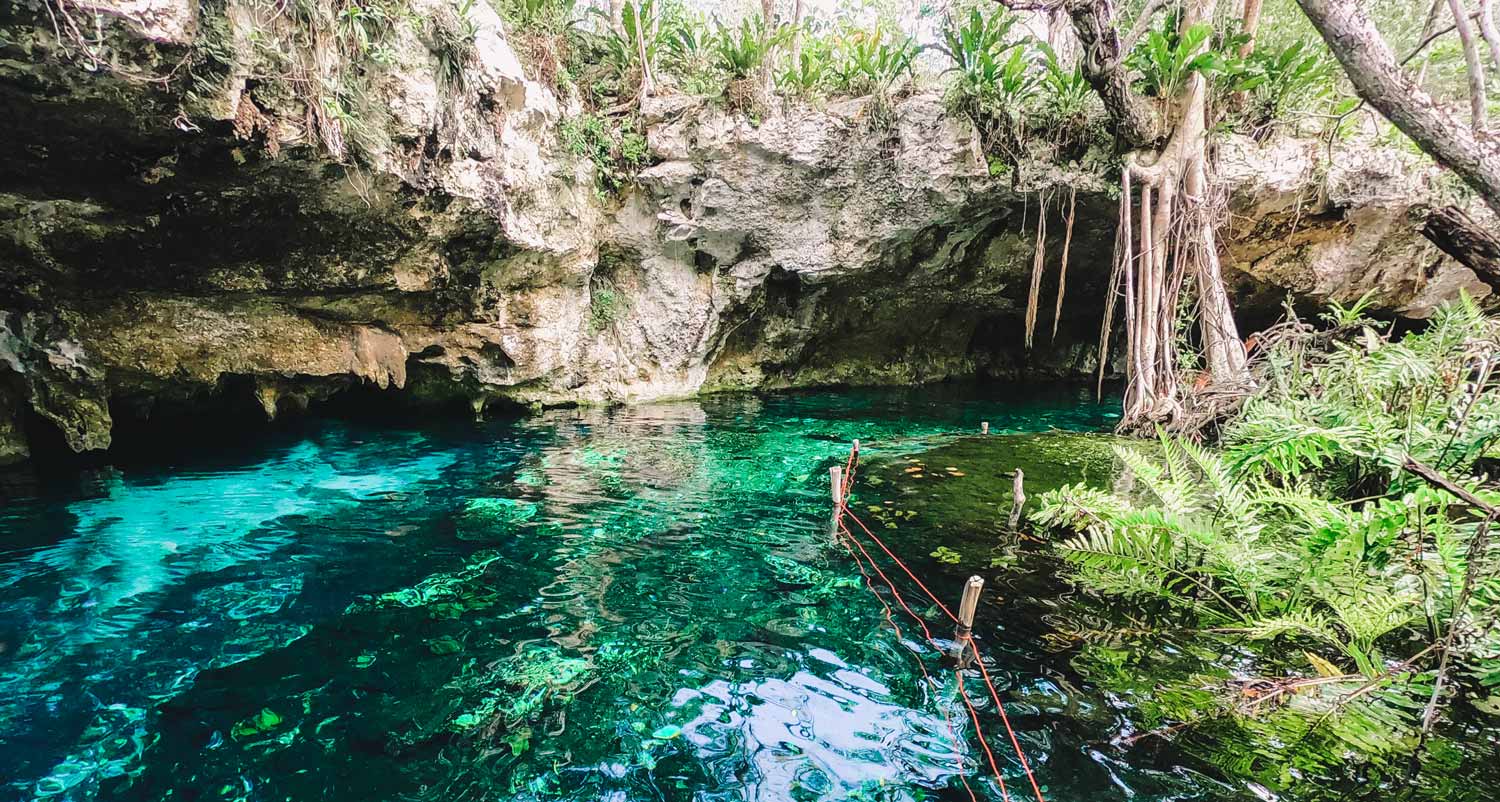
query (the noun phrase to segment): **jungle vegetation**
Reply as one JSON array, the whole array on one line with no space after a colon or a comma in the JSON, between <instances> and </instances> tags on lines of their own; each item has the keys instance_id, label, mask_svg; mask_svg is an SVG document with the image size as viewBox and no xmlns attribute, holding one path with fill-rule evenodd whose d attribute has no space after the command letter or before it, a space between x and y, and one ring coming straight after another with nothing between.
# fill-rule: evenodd
<instances>
[{"instance_id":1,"label":"jungle vegetation","mask_svg":"<svg viewBox=\"0 0 1500 802\"><path fill-rule=\"evenodd\" d=\"M1416 755L1418 766L1452 748L1441 739L1464 736L1453 723L1479 712L1500 715L1500 537L1500 493L1490 483L1500 432L1500 388L1493 373L1500 350L1500 324L1467 297L1442 309L1426 330L1399 336L1361 313L1360 304L1334 308L1316 325L1293 318L1272 331L1250 368L1261 390L1223 427L1218 449L1162 433L1158 447L1120 447L1126 478L1109 492L1076 485L1045 493L1037 523L1065 534L1056 546L1076 584L1101 598L1129 600L1138 630L1179 636L1185 652L1211 656L1216 669L1154 666L1151 648L1123 649L1113 634L1085 647L1079 663L1103 681L1133 689L1153 736L1176 737L1195 727L1215 732L1210 758L1279 788L1301 777L1344 772L1346 756L1391 765Z\"/></svg>"}]
</instances>

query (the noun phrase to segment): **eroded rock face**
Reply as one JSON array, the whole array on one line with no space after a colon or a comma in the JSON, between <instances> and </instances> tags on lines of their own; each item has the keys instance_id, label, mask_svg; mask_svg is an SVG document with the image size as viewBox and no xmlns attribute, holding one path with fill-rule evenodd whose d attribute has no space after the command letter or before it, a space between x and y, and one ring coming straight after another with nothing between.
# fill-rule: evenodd
<instances>
[{"instance_id":1,"label":"eroded rock face","mask_svg":"<svg viewBox=\"0 0 1500 802\"><path fill-rule=\"evenodd\" d=\"M1476 298L1487 298L1492 292L1471 270L1448 258L1418 232L1424 204L1438 203L1449 180L1428 160L1399 149L1358 142L1336 144L1331 161L1325 141L1276 140L1262 146L1238 136L1222 144L1220 178L1230 189L1232 213L1226 231L1228 280L1237 284L1241 308L1278 307L1288 292L1311 303L1352 302L1369 293L1375 309L1412 318L1427 318L1438 305L1465 292Z\"/></svg>"},{"instance_id":2,"label":"eroded rock face","mask_svg":"<svg viewBox=\"0 0 1500 802\"><path fill-rule=\"evenodd\" d=\"M1095 179L1044 164L992 178L970 127L946 115L938 93L918 92L878 115L861 99L772 112L758 123L686 96L652 99L644 110L655 161L620 198L601 198L590 165L559 147L563 103L525 73L488 4L466 4L465 46L453 45L460 5L450 0L412 0L413 18L388 32L381 60L352 64L342 51L301 53L305 83L354 75L362 105L339 115L265 76L292 68L267 54L265 4L95 1L102 42L88 53L57 39L45 13L8 18L0 50L0 350L0 463L25 457L28 430L49 426L74 451L107 448L116 419L232 395L273 417L361 385L425 402L548 404L652 400L715 389L928 381L977 374L1088 372L1114 237L1115 202ZM1442 259L1409 225L1412 192L1431 194L1432 177L1386 161L1388 153L1321 166L1314 145L1234 143L1221 148L1222 174L1233 188L1228 265L1252 304L1290 290L1315 299L1350 299L1373 287L1383 308L1417 316L1461 287L1483 292L1466 270ZM1020 342L1042 193L1049 207L1037 342L1029 353ZM1063 312L1053 325L1067 203L1076 211Z\"/></svg>"}]
</instances>

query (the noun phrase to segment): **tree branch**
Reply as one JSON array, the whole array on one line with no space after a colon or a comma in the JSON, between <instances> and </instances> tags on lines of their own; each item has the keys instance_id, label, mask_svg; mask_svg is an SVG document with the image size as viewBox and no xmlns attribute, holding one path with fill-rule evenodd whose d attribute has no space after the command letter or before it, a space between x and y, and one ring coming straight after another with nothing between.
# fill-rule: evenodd
<instances>
[{"instance_id":1,"label":"tree branch","mask_svg":"<svg viewBox=\"0 0 1500 802\"><path fill-rule=\"evenodd\" d=\"M1472 28L1469 24L1469 16L1463 7L1461 0L1448 0L1449 7L1455 19L1455 26L1463 48L1468 76L1473 129L1476 135L1483 136L1487 126L1487 99L1485 74Z\"/></svg>"},{"instance_id":2,"label":"tree branch","mask_svg":"<svg viewBox=\"0 0 1500 802\"><path fill-rule=\"evenodd\" d=\"M1492 61L1496 66L1500 68L1500 31L1497 31L1493 16L1491 4L1492 0L1479 0L1479 10L1476 15L1479 28L1482 36L1488 47Z\"/></svg>"},{"instance_id":3,"label":"tree branch","mask_svg":"<svg viewBox=\"0 0 1500 802\"><path fill-rule=\"evenodd\" d=\"M1122 42L1121 47L1122 53L1128 55L1134 48L1144 34L1150 29L1151 21L1158 12L1173 2L1175 0L1152 0L1141 12L1131 29Z\"/></svg>"},{"instance_id":4,"label":"tree branch","mask_svg":"<svg viewBox=\"0 0 1500 802\"><path fill-rule=\"evenodd\" d=\"M1447 255L1473 270L1478 278L1500 295L1500 239L1477 223L1462 210L1452 205L1433 211L1425 220L1420 230L1423 235Z\"/></svg>"},{"instance_id":5,"label":"tree branch","mask_svg":"<svg viewBox=\"0 0 1500 802\"><path fill-rule=\"evenodd\" d=\"M1399 65L1404 66L1424 51L1431 43L1445 35L1455 30L1457 26L1455 22L1440 30L1434 31L1425 36L1413 49L1408 55L1401 59ZM1470 14L1470 19L1476 18L1478 13ZM1418 83L1420 83L1421 79L1419 74Z\"/></svg>"},{"instance_id":6,"label":"tree branch","mask_svg":"<svg viewBox=\"0 0 1500 802\"><path fill-rule=\"evenodd\" d=\"M1500 508L1484 500L1440 474L1435 470L1407 455L1402 465L1403 469L1419 477L1432 486L1445 491L1458 498L1470 506L1480 511L1493 520L1500 517Z\"/></svg>"},{"instance_id":7,"label":"tree branch","mask_svg":"<svg viewBox=\"0 0 1500 802\"><path fill-rule=\"evenodd\" d=\"M1132 91L1128 74L1123 62L1127 51L1122 46L1116 18L1115 0L1051 0L1047 2L1027 2L1023 0L995 0L1011 10L1067 10L1081 46L1080 64L1086 78L1103 103L1112 123L1116 136L1127 150L1146 148L1158 144L1165 134L1163 126L1147 100Z\"/></svg>"},{"instance_id":8,"label":"tree branch","mask_svg":"<svg viewBox=\"0 0 1500 802\"><path fill-rule=\"evenodd\" d=\"M1500 152L1495 141L1481 136L1438 105L1434 99L1400 69L1392 51L1359 4L1342 0L1297 0L1344 69L1359 95L1432 157L1465 180L1491 208L1500 214Z\"/></svg>"}]
</instances>

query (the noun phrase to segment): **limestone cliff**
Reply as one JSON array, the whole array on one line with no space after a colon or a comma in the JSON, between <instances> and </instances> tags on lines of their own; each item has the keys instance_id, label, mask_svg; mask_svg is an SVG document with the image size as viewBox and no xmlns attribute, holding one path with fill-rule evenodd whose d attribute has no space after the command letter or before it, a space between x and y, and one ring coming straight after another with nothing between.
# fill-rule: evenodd
<instances>
[{"instance_id":1,"label":"limestone cliff","mask_svg":"<svg viewBox=\"0 0 1500 802\"><path fill-rule=\"evenodd\" d=\"M51 432L75 451L107 448L117 416L146 417L232 397L274 416L364 384L419 402L550 404L648 400L716 389L929 381L976 374L1069 373L1090 368L1114 230L1114 202L1095 178L1040 164L993 178L970 126L947 115L936 91L908 93L889 114L872 115L860 99L778 109L756 121L683 95L652 99L644 109L653 164L616 195L596 191L592 165L559 146L559 121L575 112L526 71L488 5L420 0L387 32L379 57L357 60L251 0L93 0L10 7L0 27L0 310L0 463L25 457L28 437ZM1461 288L1486 289L1414 234L1411 198L1430 196L1436 172L1369 149L1329 164L1314 143L1232 141L1220 148L1221 173L1233 186L1228 257L1249 309L1268 310L1288 290L1318 301L1376 291L1381 309L1418 316ZM1039 347L1029 355L1019 345L1040 195L1051 199ZM1059 208L1078 192L1065 309L1053 343L1051 315L1063 235Z\"/></svg>"}]
</instances>

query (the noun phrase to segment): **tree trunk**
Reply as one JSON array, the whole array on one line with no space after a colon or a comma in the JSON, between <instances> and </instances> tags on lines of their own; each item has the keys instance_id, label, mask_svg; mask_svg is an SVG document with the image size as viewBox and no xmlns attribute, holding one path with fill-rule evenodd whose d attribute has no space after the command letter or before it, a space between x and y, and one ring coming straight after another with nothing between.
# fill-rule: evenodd
<instances>
[{"instance_id":1,"label":"tree trunk","mask_svg":"<svg viewBox=\"0 0 1500 802\"><path fill-rule=\"evenodd\" d=\"M773 88L774 54L767 51L762 59L760 81L762 90L765 98L770 98ZM766 40L770 39L774 32L775 0L761 0L761 8L764 36Z\"/></svg>"},{"instance_id":2,"label":"tree trunk","mask_svg":"<svg viewBox=\"0 0 1500 802\"><path fill-rule=\"evenodd\" d=\"M1494 140L1482 139L1475 132L1437 104L1433 98L1399 69L1393 52L1358 3L1341 0L1297 0L1342 65L1359 95L1409 137L1424 151L1464 180L1500 215L1500 150Z\"/></svg>"},{"instance_id":3,"label":"tree trunk","mask_svg":"<svg viewBox=\"0 0 1500 802\"><path fill-rule=\"evenodd\" d=\"M623 36L624 34L623 16L624 10L624 0L610 0L609 7L610 15L609 19L611 28L616 35Z\"/></svg>"},{"instance_id":4,"label":"tree trunk","mask_svg":"<svg viewBox=\"0 0 1500 802\"><path fill-rule=\"evenodd\" d=\"M1492 0L1480 0L1479 5L1478 22L1481 33L1490 53L1491 59L1496 68L1500 68L1500 33L1497 29L1493 17Z\"/></svg>"},{"instance_id":5,"label":"tree trunk","mask_svg":"<svg viewBox=\"0 0 1500 802\"><path fill-rule=\"evenodd\" d=\"M1114 0L1071 0L1065 3L1082 51L1080 56L1085 76L1104 104L1117 136L1124 146L1131 149L1149 147L1159 142L1164 135L1160 120L1148 101L1131 91L1129 75L1123 64L1124 55L1117 26Z\"/></svg>"},{"instance_id":6,"label":"tree trunk","mask_svg":"<svg viewBox=\"0 0 1500 802\"><path fill-rule=\"evenodd\" d=\"M1480 226L1461 209L1450 206L1432 212L1422 226L1421 233L1445 253L1474 271L1478 278L1500 294L1500 241L1494 234Z\"/></svg>"},{"instance_id":7,"label":"tree trunk","mask_svg":"<svg viewBox=\"0 0 1500 802\"><path fill-rule=\"evenodd\" d=\"M640 14L640 6L632 3L632 9L636 34L638 58L641 64L642 73L640 93L642 100L655 92L653 69L646 44L648 33L644 28L644 21Z\"/></svg>"},{"instance_id":8,"label":"tree trunk","mask_svg":"<svg viewBox=\"0 0 1500 802\"><path fill-rule=\"evenodd\" d=\"M1465 57L1469 86L1473 131L1482 138L1487 127L1487 93L1484 67L1480 59L1478 47L1473 30L1469 23L1469 15L1461 0L1448 0L1449 7L1455 18L1455 27L1459 36Z\"/></svg>"},{"instance_id":9,"label":"tree trunk","mask_svg":"<svg viewBox=\"0 0 1500 802\"><path fill-rule=\"evenodd\" d=\"M1248 57L1254 50L1261 14L1263 0L1245 0L1242 18L1241 32L1247 37L1240 50L1240 57Z\"/></svg>"},{"instance_id":10,"label":"tree trunk","mask_svg":"<svg viewBox=\"0 0 1500 802\"><path fill-rule=\"evenodd\" d=\"M801 28L804 14L804 5L803 0L794 0L792 23L793 27L791 43L791 61L794 69L800 68L800 61L802 42L802 32Z\"/></svg>"}]
</instances>

